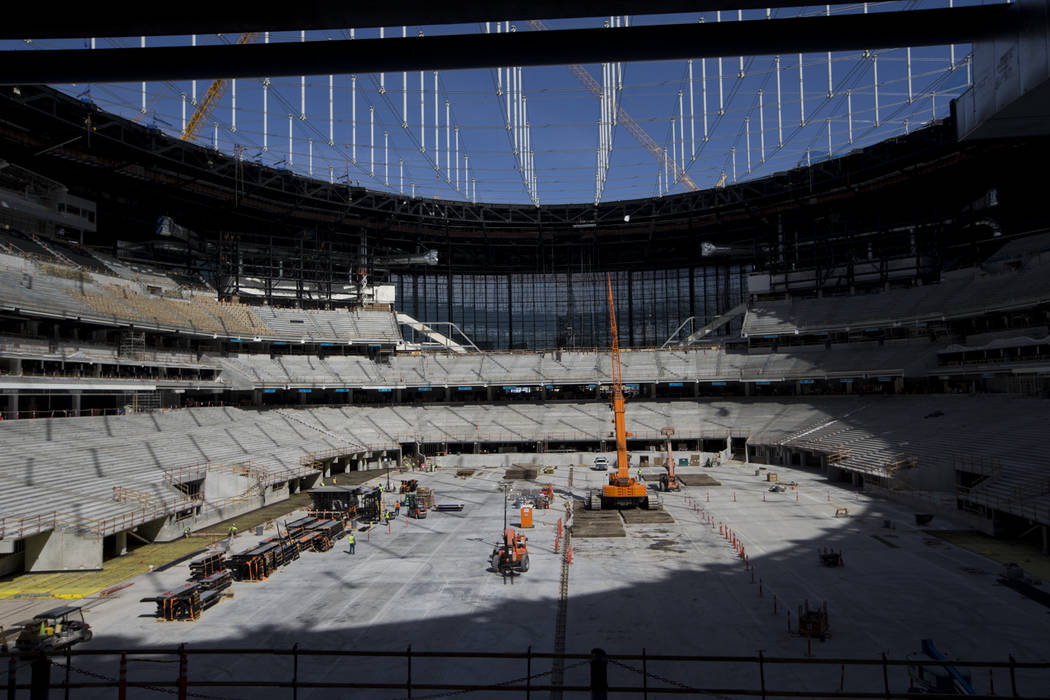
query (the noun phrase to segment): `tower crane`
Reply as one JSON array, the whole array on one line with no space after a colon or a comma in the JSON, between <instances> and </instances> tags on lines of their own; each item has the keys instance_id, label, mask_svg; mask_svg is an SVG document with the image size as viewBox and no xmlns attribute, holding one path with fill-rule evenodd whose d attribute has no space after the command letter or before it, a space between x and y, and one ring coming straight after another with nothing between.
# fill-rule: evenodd
<instances>
[{"instance_id":1,"label":"tower crane","mask_svg":"<svg viewBox=\"0 0 1050 700\"><path fill-rule=\"evenodd\" d=\"M213 81L188 122L180 138L187 141L195 141L201 129L218 105L228 86L229 80L220 78ZM253 41L258 37L258 32L249 32L240 34L235 45L243 45Z\"/></svg>"},{"instance_id":2,"label":"tower crane","mask_svg":"<svg viewBox=\"0 0 1050 700\"><path fill-rule=\"evenodd\" d=\"M617 453L617 470L609 476L608 483L598 492L591 493L591 508L618 508L649 507L649 498L646 486L630 476L629 459L626 440L629 435L625 426L625 401L621 373L620 353L613 295L611 284L611 274L607 272L607 282L612 350L613 399L614 425Z\"/></svg>"}]
</instances>

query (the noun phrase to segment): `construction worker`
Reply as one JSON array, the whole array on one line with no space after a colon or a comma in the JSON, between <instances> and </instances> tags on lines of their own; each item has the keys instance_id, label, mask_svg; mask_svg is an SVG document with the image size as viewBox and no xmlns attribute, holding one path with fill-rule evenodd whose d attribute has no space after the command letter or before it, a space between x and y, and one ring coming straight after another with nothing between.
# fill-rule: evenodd
<instances>
[{"instance_id":1,"label":"construction worker","mask_svg":"<svg viewBox=\"0 0 1050 700\"><path fill-rule=\"evenodd\" d=\"M348 535L348 553L352 555L355 553L355 538L352 530Z\"/></svg>"},{"instance_id":2,"label":"construction worker","mask_svg":"<svg viewBox=\"0 0 1050 700\"><path fill-rule=\"evenodd\" d=\"M228 533L230 538L235 538L237 535L237 529L238 531L236 524L233 524L229 529Z\"/></svg>"},{"instance_id":3,"label":"construction worker","mask_svg":"<svg viewBox=\"0 0 1050 700\"><path fill-rule=\"evenodd\" d=\"M395 500L395 515L399 515L400 507L400 500L398 499L399 500Z\"/></svg>"}]
</instances>

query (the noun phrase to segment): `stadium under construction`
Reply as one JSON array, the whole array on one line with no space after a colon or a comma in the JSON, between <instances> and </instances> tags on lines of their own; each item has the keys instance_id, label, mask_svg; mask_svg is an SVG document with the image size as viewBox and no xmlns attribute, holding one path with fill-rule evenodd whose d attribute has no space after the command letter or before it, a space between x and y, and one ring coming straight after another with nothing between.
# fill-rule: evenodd
<instances>
[{"instance_id":1,"label":"stadium under construction","mask_svg":"<svg viewBox=\"0 0 1050 700\"><path fill-rule=\"evenodd\" d=\"M211 18L172 18L157 8L103 21L84 9L61 19L31 8L0 35L0 278L0 641L6 697L352 698L509 697L1046 697L1050 690L1050 457L1050 214L1032 164L1048 159L1049 10L1045 0L979 5L657 2L648 5L567 3L483 8L472 2L365 9L216 10ZM531 69L565 66L576 87L532 81ZM585 177L575 181L572 139L591 139ZM925 48L951 57L942 73L918 70ZM443 75L475 70L486 94ZM558 102L564 122L541 122L544 99ZM645 78L623 79L635 62L657 62ZM583 179L595 201L572 202ZM655 94L672 108L646 117ZM597 117L577 120L576 97Z\"/></svg>"}]
</instances>

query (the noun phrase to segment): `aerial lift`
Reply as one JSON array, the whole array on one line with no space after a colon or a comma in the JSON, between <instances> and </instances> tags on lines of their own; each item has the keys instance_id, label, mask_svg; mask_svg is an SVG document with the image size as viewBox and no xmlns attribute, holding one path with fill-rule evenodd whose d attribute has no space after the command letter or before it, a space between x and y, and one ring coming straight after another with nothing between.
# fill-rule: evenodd
<instances>
[{"instance_id":1,"label":"aerial lift","mask_svg":"<svg viewBox=\"0 0 1050 700\"><path fill-rule=\"evenodd\" d=\"M626 439L629 435L625 427L625 401L621 373L620 353L613 295L611 285L611 275L607 273L608 302L609 306L612 350L613 402L615 434L617 453L617 470L609 476L609 480L600 493L592 493L591 508L609 509L620 508L649 507L649 498L646 485L631 477L630 473Z\"/></svg>"},{"instance_id":2,"label":"aerial lift","mask_svg":"<svg viewBox=\"0 0 1050 700\"><path fill-rule=\"evenodd\" d=\"M665 435L667 439L667 444L666 465L667 473L661 476L660 482L662 491L680 491L680 486L675 471L675 463L672 450L672 444L671 437L675 431L673 427L666 427L661 429L661 433Z\"/></svg>"},{"instance_id":3,"label":"aerial lift","mask_svg":"<svg viewBox=\"0 0 1050 700\"><path fill-rule=\"evenodd\" d=\"M491 568L501 574L512 572L524 573L529 570L529 556L527 550L527 537L523 534L517 534L513 528L506 527L504 531L502 540L494 549L490 557Z\"/></svg>"}]
</instances>

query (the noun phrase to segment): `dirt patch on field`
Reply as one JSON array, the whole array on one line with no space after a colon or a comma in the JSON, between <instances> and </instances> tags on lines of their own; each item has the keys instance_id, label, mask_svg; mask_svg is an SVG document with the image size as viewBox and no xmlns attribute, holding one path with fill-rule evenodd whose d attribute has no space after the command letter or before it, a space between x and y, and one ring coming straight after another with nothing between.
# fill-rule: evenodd
<instances>
[{"instance_id":1,"label":"dirt patch on field","mask_svg":"<svg viewBox=\"0 0 1050 700\"><path fill-rule=\"evenodd\" d=\"M573 516L573 537L582 538L615 537L625 537L626 535L620 513L616 511L593 511L580 508L576 510Z\"/></svg>"},{"instance_id":2,"label":"dirt patch on field","mask_svg":"<svg viewBox=\"0 0 1050 700\"><path fill-rule=\"evenodd\" d=\"M628 525L643 524L666 523L671 523L675 522L673 518L670 514L663 510L632 509L621 511L622 518Z\"/></svg>"},{"instance_id":3,"label":"dirt patch on field","mask_svg":"<svg viewBox=\"0 0 1050 700\"><path fill-rule=\"evenodd\" d=\"M712 486L721 486L721 483L712 477L706 474L692 474L685 476L678 475L677 478L682 485L693 487Z\"/></svg>"}]
</instances>

